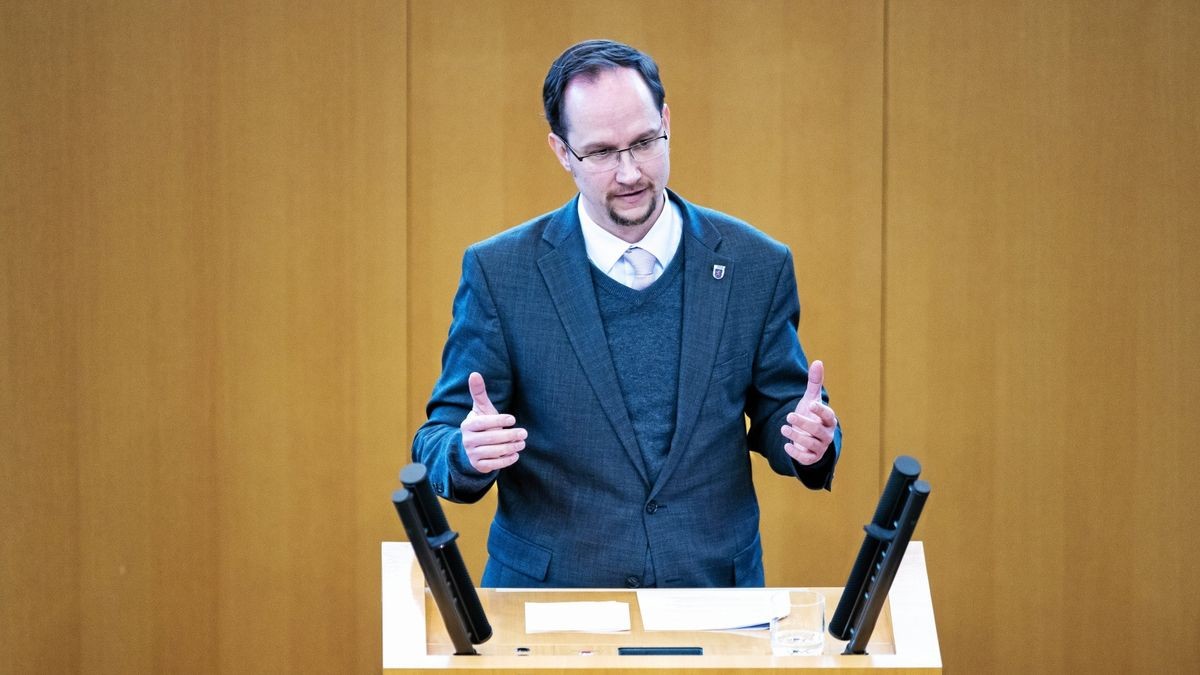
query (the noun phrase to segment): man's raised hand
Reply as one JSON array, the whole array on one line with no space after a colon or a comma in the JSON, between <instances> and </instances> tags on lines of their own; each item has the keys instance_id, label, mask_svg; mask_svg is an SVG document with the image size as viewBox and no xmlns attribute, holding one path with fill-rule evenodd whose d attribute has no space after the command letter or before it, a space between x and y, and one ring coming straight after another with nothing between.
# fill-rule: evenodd
<instances>
[{"instance_id":1,"label":"man's raised hand","mask_svg":"<svg viewBox=\"0 0 1200 675\"><path fill-rule=\"evenodd\" d=\"M786 418L787 424L781 428L781 434L789 441L783 446L788 455L803 465L810 465L820 461L826 451L832 443L837 423L837 418L832 409L824 404L821 397L824 375L823 363L818 360L811 364L806 391L793 412L789 413Z\"/></svg>"},{"instance_id":2,"label":"man's raised hand","mask_svg":"<svg viewBox=\"0 0 1200 675\"><path fill-rule=\"evenodd\" d=\"M463 444L472 467L481 473L488 473L511 465L518 460L520 451L524 449L528 431L514 426L517 420L511 415L498 413L488 397L483 377L477 372L472 372L467 380L472 399L472 409L460 426Z\"/></svg>"}]
</instances>

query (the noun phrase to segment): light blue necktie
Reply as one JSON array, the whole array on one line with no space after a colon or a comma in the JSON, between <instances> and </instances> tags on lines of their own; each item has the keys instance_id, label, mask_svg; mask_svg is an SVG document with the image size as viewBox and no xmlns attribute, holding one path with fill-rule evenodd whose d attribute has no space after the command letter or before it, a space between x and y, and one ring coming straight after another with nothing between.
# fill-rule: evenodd
<instances>
[{"instance_id":1,"label":"light blue necktie","mask_svg":"<svg viewBox=\"0 0 1200 675\"><path fill-rule=\"evenodd\" d=\"M633 277L628 285L635 290L642 290L654 282L655 278L654 272L657 261L656 257L647 250L636 247L631 247L625 253L623 257L633 269L634 273Z\"/></svg>"}]
</instances>

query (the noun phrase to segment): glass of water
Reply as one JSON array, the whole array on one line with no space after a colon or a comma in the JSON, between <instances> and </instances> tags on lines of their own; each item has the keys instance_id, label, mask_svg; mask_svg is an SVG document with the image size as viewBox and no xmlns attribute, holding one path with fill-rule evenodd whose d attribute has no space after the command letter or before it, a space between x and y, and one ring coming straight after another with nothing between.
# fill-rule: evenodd
<instances>
[{"instance_id":1,"label":"glass of water","mask_svg":"<svg viewBox=\"0 0 1200 675\"><path fill-rule=\"evenodd\" d=\"M823 652L825 631L825 600L823 595L814 591L805 590L788 592L787 613L770 621L770 638L773 655L818 655Z\"/></svg>"}]
</instances>

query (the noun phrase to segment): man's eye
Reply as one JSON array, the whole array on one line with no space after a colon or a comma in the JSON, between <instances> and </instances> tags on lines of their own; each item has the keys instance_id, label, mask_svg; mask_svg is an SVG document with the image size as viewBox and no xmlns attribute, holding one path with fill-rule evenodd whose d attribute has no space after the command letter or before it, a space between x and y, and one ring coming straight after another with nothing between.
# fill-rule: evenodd
<instances>
[{"instance_id":1,"label":"man's eye","mask_svg":"<svg viewBox=\"0 0 1200 675\"><path fill-rule=\"evenodd\" d=\"M606 159L614 154L613 150L609 149L596 152L589 155L589 157L593 158L596 160L602 160Z\"/></svg>"},{"instance_id":2,"label":"man's eye","mask_svg":"<svg viewBox=\"0 0 1200 675\"><path fill-rule=\"evenodd\" d=\"M632 147L635 149L643 149L648 147L652 145L657 139L647 139L635 143Z\"/></svg>"}]
</instances>

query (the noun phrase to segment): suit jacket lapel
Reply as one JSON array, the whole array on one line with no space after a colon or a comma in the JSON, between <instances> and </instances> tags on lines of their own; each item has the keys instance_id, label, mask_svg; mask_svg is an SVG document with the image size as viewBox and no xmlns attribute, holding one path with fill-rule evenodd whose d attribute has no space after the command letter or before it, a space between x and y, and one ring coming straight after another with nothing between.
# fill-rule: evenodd
<instances>
[{"instance_id":1,"label":"suit jacket lapel","mask_svg":"<svg viewBox=\"0 0 1200 675\"><path fill-rule=\"evenodd\" d=\"M652 496L664 484L681 461L696 425L695 419L706 396L725 321L726 307L735 271L729 258L716 254L722 237L714 226L687 203L671 193L680 205L684 220L681 253L685 256L683 314L677 407L674 437L664 466L652 491Z\"/></svg>"},{"instance_id":2,"label":"suit jacket lapel","mask_svg":"<svg viewBox=\"0 0 1200 675\"><path fill-rule=\"evenodd\" d=\"M538 264L565 331L599 403L644 483L648 486L649 482L641 451L632 426L616 374L597 303L590 263L586 255L579 224L576 201L572 200L555 214L543 233L543 239L551 248L539 258Z\"/></svg>"}]
</instances>

